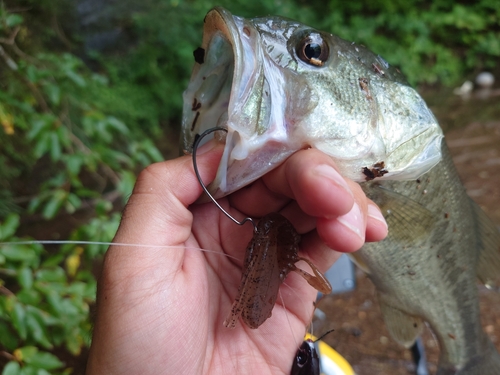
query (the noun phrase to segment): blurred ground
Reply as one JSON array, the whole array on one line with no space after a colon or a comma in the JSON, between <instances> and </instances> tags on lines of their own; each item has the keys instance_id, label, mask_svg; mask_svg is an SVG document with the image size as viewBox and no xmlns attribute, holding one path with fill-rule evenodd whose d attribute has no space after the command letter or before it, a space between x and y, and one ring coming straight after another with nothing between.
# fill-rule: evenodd
<instances>
[{"instance_id":1,"label":"blurred ground","mask_svg":"<svg viewBox=\"0 0 500 375\"><path fill-rule=\"evenodd\" d=\"M500 96L495 95L485 98L475 94L467 99L442 93L424 92L424 97L445 130L447 141L457 168L468 193L500 227ZM327 296L317 306L328 315L325 321L315 321L314 332L319 333L335 328L335 332L323 339L344 356L351 364L358 375L397 375L416 374L410 351L403 348L393 341L384 325L376 298L374 286L362 272L357 271L357 287L355 291L339 295ZM500 351L500 293L489 291L484 287L480 286L481 307L483 327ZM426 327L423 338L431 375L435 373L439 350L437 342Z\"/></svg>"}]
</instances>

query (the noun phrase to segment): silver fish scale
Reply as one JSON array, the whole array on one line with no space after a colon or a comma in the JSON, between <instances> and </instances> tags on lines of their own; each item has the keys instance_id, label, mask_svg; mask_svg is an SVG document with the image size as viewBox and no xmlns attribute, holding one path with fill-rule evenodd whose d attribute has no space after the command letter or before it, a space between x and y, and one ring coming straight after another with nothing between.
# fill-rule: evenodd
<instances>
[{"instance_id":1,"label":"silver fish scale","mask_svg":"<svg viewBox=\"0 0 500 375\"><path fill-rule=\"evenodd\" d=\"M368 243L353 257L366 270L377 288L379 300L386 324L390 332L399 342L409 347L420 333L424 321L429 323L439 342L441 350L438 374L454 373L468 364L471 368L455 373L471 375L500 374L500 357L481 328L476 276L480 253L478 247L480 231L474 230L480 223L476 222L475 205L470 199L461 184L447 149L443 145L443 160L417 182L386 181L362 184L363 190L380 206L389 226L389 236L381 243Z\"/></svg>"}]
</instances>

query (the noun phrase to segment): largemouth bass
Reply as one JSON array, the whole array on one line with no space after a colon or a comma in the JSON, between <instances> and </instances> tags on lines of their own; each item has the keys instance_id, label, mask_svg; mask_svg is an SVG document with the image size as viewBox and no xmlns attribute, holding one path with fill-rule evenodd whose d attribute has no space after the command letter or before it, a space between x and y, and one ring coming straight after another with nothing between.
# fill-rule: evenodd
<instances>
[{"instance_id":1,"label":"largemouth bass","mask_svg":"<svg viewBox=\"0 0 500 375\"><path fill-rule=\"evenodd\" d=\"M217 197L224 196L255 180L281 163L297 150L313 146L334 157L343 175L357 181L364 181L367 173L373 172L385 179L408 179L415 178L427 171L440 160L441 130L433 115L419 95L407 84L402 74L365 48L293 21L277 17L269 17L247 20L232 15L225 9L217 8L207 14L202 45L195 53L196 61L189 87L185 92L182 127L184 151L191 152L195 135L215 126L228 128L225 150L218 175L209 190Z\"/></svg>"},{"instance_id":2,"label":"largemouth bass","mask_svg":"<svg viewBox=\"0 0 500 375\"><path fill-rule=\"evenodd\" d=\"M224 9L216 8L206 15L202 46L195 51L195 65L190 83L184 95L183 148L190 153L195 136L215 126L228 128L224 152L216 179L209 188L217 196L226 195L250 183L278 165L294 152L305 147L316 147L334 159L343 175L360 183L367 195L380 206L389 226L389 235L383 242L364 245L354 256L359 265L367 272L377 288L382 312L388 328L394 338L407 347L412 345L426 321L436 335L441 348L437 374L500 375L500 356L481 328L476 278L487 284L498 277L500 269L500 235L496 227L467 195L459 180L437 122L421 97L407 83L402 74L380 57L363 47L288 19L273 17L246 19L234 16Z\"/></svg>"}]
</instances>

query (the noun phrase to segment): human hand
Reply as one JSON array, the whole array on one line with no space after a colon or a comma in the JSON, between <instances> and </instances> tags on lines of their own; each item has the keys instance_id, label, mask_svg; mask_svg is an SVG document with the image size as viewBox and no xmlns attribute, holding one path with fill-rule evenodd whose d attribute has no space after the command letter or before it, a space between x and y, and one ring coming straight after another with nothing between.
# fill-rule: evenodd
<instances>
[{"instance_id":1,"label":"human hand","mask_svg":"<svg viewBox=\"0 0 500 375\"><path fill-rule=\"evenodd\" d=\"M311 318L316 291L295 273L290 274L282 287L271 316L259 329L251 330L239 321L235 329L224 328L223 322L237 293L245 249L252 235L252 225L238 226L230 220L212 203L193 204L203 192L194 174L190 156L148 166L140 175L126 209L114 243L148 244L140 247L111 246L106 255L98 290L96 323L87 369L87 374L289 374L294 356ZM270 212L279 212L289 219L302 236L301 251L324 273L340 255L331 248L344 252L357 250L364 242L381 240L387 233L387 227L377 207L369 201L356 183L342 178L335 172L333 160L319 151L311 149L297 152L282 165L251 185L218 202L239 220L247 216L259 217ZM214 177L223 148L204 146L197 154L198 167L203 180L208 184ZM199 251L200 247L214 252Z\"/></svg>"}]
</instances>

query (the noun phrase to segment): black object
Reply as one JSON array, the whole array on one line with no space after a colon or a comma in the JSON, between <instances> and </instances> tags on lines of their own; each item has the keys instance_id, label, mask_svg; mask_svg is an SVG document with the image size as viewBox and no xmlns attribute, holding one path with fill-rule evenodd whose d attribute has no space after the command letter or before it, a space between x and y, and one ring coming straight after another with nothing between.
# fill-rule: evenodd
<instances>
[{"instance_id":1,"label":"black object","mask_svg":"<svg viewBox=\"0 0 500 375\"><path fill-rule=\"evenodd\" d=\"M416 375L429 375L427 368L427 364L424 346L420 337L419 337L410 349L412 353L413 358L416 368Z\"/></svg>"},{"instance_id":2,"label":"black object","mask_svg":"<svg viewBox=\"0 0 500 375\"><path fill-rule=\"evenodd\" d=\"M320 375L320 362L318 354L316 347L316 343L309 339L304 341L297 351L293 365L292 364L291 375Z\"/></svg>"},{"instance_id":3,"label":"black object","mask_svg":"<svg viewBox=\"0 0 500 375\"><path fill-rule=\"evenodd\" d=\"M205 51L203 48L199 47L197 49L193 51L194 58L196 63L203 64L204 62Z\"/></svg>"}]
</instances>

